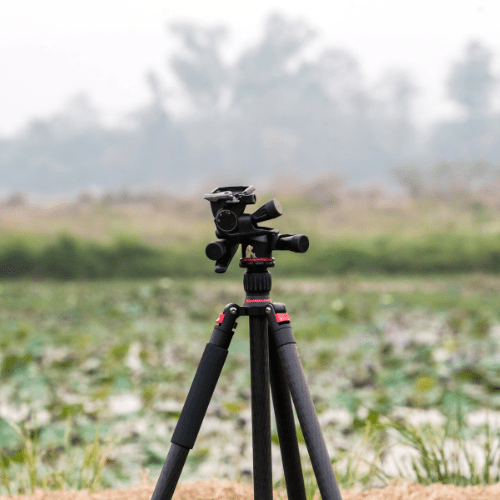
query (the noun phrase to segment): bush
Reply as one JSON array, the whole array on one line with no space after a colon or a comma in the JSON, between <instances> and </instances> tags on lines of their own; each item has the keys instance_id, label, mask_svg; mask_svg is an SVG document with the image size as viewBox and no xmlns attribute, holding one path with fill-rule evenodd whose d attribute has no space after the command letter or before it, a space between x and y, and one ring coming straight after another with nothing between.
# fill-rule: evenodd
<instances>
[{"instance_id":1,"label":"bush","mask_svg":"<svg viewBox=\"0 0 500 500\"><path fill-rule=\"evenodd\" d=\"M312 241L306 256L287 252L275 252L277 274L281 276L310 276L343 275L350 273L369 275L400 274L411 275L480 272L497 274L500 270L500 235L470 235L455 233L442 234L431 234L419 239L410 239L392 235L369 239L346 239L331 241ZM185 247L176 245L166 248L153 248L132 237L122 237L107 245L103 243L84 241L68 234L61 234L53 241L42 240L27 236L7 237L0 243L0 278L30 277L35 278L49 278L61 280L80 279L137 278L165 276L178 277L214 277L214 263L206 258L204 245ZM238 266L239 253L237 253L227 272L228 277L237 277L243 273Z\"/></svg>"}]
</instances>

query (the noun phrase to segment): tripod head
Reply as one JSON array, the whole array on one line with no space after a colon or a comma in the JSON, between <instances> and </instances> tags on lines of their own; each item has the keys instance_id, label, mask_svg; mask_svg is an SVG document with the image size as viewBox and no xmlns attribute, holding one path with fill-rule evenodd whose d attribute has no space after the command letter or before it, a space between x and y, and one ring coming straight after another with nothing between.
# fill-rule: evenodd
<instances>
[{"instance_id":1,"label":"tripod head","mask_svg":"<svg viewBox=\"0 0 500 500\"><path fill-rule=\"evenodd\" d=\"M215 234L220 239L207 245L206 254L208 258L215 261L215 272L222 273L226 271L240 244L242 245L242 257L240 261L240 267L263 268L274 266L273 250L287 250L300 253L304 253L309 248L309 241L306 235L282 234L276 229L265 227L260 227L256 224L279 217L283 212L280 203L275 198L267 202L252 214L243 213L247 205L256 203L256 197L253 193L255 190L254 186L235 186L233 187L219 187L203 197L210 202L216 228Z\"/></svg>"}]
</instances>

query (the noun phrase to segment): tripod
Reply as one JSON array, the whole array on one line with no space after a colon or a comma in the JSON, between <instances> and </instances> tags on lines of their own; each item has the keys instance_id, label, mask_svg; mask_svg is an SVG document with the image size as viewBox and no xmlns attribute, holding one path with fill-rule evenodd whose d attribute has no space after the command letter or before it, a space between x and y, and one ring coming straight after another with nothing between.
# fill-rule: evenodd
<instances>
[{"instance_id":1,"label":"tripod","mask_svg":"<svg viewBox=\"0 0 500 500\"><path fill-rule=\"evenodd\" d=\"M275 229L253 227L255 234L237 231L246 227L245 215L250 219L261 211L263 207L252 215L236 214L236 232L228 235L227 224L221 228L230 216L219 212L236 212L227 209L227 201L237 199L236 204L255 202L255 196L248 201L250 187L219 188L211 193L219 197L208 198L212 205L218 230L215 234L227 237L207 246L207 256L217 261L216 271L224 273L244 233L244 253L239 266L246 268L244 279L245 301L243 307L233 303L227 305L216 321L211 338L205 349L171 440L171 446L154 491L151 500L171 500L189 452L193 448L203 420L223 367L238 316L249 316L251 379L251 395L254 495L255 500L273 500L272 475L270 409L270 384L288 496L288 500L306 500L306 495L290 395L294 404L322 499L327 500L342 500L300 360L289 317L284 304L272 302L269 296L272 282L268 267L274 266L274 260L271 256L272 249L287 249L298 252L306 252L309 240L303 235L279 235ZM273 218L281 214L281 207L274 199L266 209ZM222 191L226 198L219 198ZM227 198L228 190L233 198ZM223 202L222 207L213 204Z\"/></svg>"}]
</instances>

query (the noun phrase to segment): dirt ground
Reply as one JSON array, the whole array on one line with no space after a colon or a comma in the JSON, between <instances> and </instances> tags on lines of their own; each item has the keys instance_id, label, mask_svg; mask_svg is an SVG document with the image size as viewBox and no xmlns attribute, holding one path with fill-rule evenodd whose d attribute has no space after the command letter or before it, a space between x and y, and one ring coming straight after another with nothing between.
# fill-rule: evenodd
<instances>
[{"instance_id":1,"label":"dirt ground","mask_svg":"<svg viewBox=\"0 0 500 500\"><path fill-rule=\"evenodd\" d=\"M485 487L473 486L463 488L438 484L430 486L424 486L411 482L389 486L385 488L366 491L354 490L342 491L342 500L494 500L500 498L500 484ZM193 483L179 483L172 500L254 500L253 487L248 484L213 480L211 481L200 481ZM33 495L0 496L0 500L150 500L154 486L140 486L133 488L118 490L105 490L90 494L88 490L74 491L47 491L39 490ZM280 500L280 497L275 490L274 500ZM318 491L313 500L320 500L320 495ZM286 500L287 496L283 494L281 498Z\"/></svg>"}]
</instances>

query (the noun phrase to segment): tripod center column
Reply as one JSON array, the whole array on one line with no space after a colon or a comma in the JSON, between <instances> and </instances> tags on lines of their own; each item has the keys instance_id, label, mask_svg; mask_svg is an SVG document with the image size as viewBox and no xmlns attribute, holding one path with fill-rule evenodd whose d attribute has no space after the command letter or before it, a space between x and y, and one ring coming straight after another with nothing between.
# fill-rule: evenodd
<instances>
[{"instance_id":1,"label":"tripod center column","mask_svg":"<svg viewBox=\"0 0 500 500\"><path fill-rule=\"evenodd\" d=\"M247 271L244 276L244 284L247 294L245 305L249 315L250 333L251 390L252 420L253 466L254 497L260 500L272 500L272 471L270 405L270 380L268 323L265 311L266 306L270 303L269 294L271 286L271 275L267 272L251 272Z\"/></svg>"},{"instance_id":2,"label":"tripod center column","mask_svg":"<svg viewBox=\"0 0 500 500\"><path fill-rule=\"evenodd\" d=\"M262 294L266 295L267 299L271 289L272 281L271 275L268 271L262 272L247 272L243 275L244 289L247 294L247 300L249 295L252 296L255 294L259 296Z\"/></svg>"}]
</instances>

